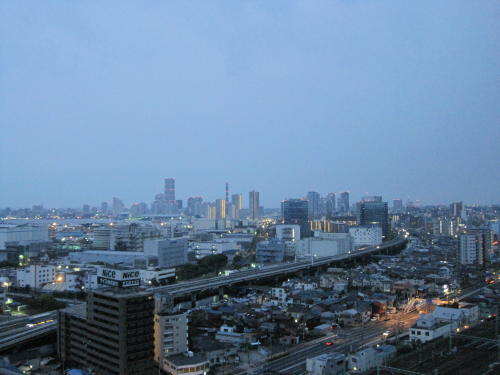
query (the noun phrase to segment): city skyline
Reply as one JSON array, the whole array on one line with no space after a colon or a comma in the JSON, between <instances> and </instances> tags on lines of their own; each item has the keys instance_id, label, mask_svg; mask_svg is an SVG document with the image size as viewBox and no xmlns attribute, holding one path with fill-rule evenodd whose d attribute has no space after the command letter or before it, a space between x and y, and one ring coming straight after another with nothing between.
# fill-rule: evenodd
<instances>
[{"instance_id":1,"label":"city skyline","mask_svg":"<svg viewBox=\"0 0 500 375\"><path fill-rule=\"evenodd\" d=\"M141 203L152 204L159 195L165 197L167 193L166 183L167 179L172 186L171 198L177 198L186 204L189 198L201 198L205 202L210 202L215 203L219 200L226 200L226 193L233 195L241 195L243 204L242 208L249 209L250 200L248 195L255 191L260 195L263 193L265 198L265 191L253 189L229 190L221 190L218 195L208 196L201 191L197 194L187 195L177 189L178 181L174 178L170 177L168 178L160 178L161 181L159 191L165 188L165 193L155 192L149 197L126 199L116 194L95 202L84 201L70 205L53 205L42 202L36 202L28 203L23 206L8 205L0 206L0 208L28 208L37 205L42 205L46 208L77 208L85 205L89 205L97 207L104 203L112 204L113 199L118 198L123 201L125 206ZM329 194L336 194L337 200L341 199L341 193L348 193L349 208L367 197L371 198L375 194L380 195L380 198L392 205L393 201L397 201L401 200L404 206L408 203L425 206L440 205L448 205L457 201L469 205L482 204L475 202L468 202L462 199L450 200L439 202L423 202L419 199L410 197L406 198L402 198L402 194L392 197L387 196L382 192L362 192L357 195L353 195L351 191L342 189L335 191L331 190L325 191L320 191L310 190L294 195L284 195L278 201L266 204L266 199L258 205L266 208L279 209L282 202L288 199L308 199L309 193L318 193L320 197L327 198ZM496 204L500 203L500 201L485 202L484 205ZM165 198L165 202L175 202L175 200ZM229 187L227 182L222 186L226 189ZM232 198L225 202L231 204Z\"/></svg>"}]
</instances>

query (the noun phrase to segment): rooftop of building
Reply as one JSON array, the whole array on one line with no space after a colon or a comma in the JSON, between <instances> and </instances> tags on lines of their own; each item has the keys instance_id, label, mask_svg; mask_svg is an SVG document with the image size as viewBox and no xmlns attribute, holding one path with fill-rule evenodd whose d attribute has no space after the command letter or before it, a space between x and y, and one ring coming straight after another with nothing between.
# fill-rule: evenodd
<instances>
[{"instance_id":1,"label":"rooftop of building","mask_svg":"<svg viewBox=\"0 0 500 375\"><path fill-rule=\"evenodd\" d=\"M334 360L341 360L345 359L345 355L341 353L335 352L331 352L333 353L327 353L321 354L312 358L312 359L317 360L323 361Z\"/></svg>"},{"instance_id":2,"label":"rooftop of building","mask_svg":"<svg viewBox=\"0 0 500 375\"><path fill-rule=\"evenodd\" d=\"M109 296L119 298L136 297L153 296L153 294L142 287L135 287L131 288L104 288L92 290L92 294Z\"/></svg>"},{"instance_id":3,"label":"rooftop of building","mask_svg":"<svg viewBox=\"0 0 500 375\"><path fill-rule=\"evenodd\" d=\"M78 303L80 304L76 304L66 307L66 308L61 310L61 311L80 318L85 319L87 318L87 304L85 303Z\"/></svg>"},{"instance_id":4,"label":"rooftop of building","mask_svg":"<svg viewBox=\"0 0 500 375\"><path fill-rule=\"evenodd\" d=\"M168 356L165 360L171 363L177 367L184 366L190 366L198 364L200 364L207 361L206 355L201 353L193 353L192 355L178 354L170 356Z\"/></svg>"}]
</instances>

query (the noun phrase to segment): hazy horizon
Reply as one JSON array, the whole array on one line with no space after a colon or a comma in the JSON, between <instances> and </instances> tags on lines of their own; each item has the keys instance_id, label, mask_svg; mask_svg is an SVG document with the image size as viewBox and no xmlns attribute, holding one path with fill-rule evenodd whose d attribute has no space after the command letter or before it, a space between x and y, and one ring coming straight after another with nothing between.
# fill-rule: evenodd
<instances>
[{"instance_id":1,"label":"hazy horizon","mask_svg":"<svg viewBox=\"0 0 500 375\"><path fill-rule=\"evenodd\" d=\"M280 200L305 196L308 191L329 192L350 191L352 203L364 195L381 195L389 202L397 198L420 201L422 205L460 201L483 204L500 203L500 21L500 1L443 0L419 2L340 0L336 1L148 2L110 1L61 2L51 1L1 2L0 7L0 207L28 207L41 203L48 207L79 207L83 204L97 205L116 196L129 205L133 202L151 202L163 189L163 178L175 177L178 199L201 195L209 201L224 197L224 184L229 181L231 193L243 193L246 208L249 190L259 190L263 207L278 208Z\"/></svg>"}]
</instances>

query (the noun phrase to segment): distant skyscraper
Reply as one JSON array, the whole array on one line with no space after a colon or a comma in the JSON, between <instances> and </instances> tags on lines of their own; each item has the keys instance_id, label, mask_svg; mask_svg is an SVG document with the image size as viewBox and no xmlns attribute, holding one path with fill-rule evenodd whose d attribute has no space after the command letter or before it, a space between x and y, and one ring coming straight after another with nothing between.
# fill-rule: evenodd
<instances>
[{"instance_id":1,"label":"distant skyscraper","mask_svg":"<svg viewBox=\"0 0 500 375\"><path fill-rule=\"evenodd\" d=\"M300 225L300 229L302 237L306 237L310 235L309 217L309 210L308 208L309 204L308 200L304 199L288 199L281 202L282 219L283 224L293 224Z\"/></svg>"},{"instance_id":2,"label":"distant skyscraper","mask_svg":"<svg viewBox=\"0 0 500 375\"><path fill-rule=\"evenodd\" d=\"M145 215L147 212L147 204L143 202L139 203L135 203L131 205L129 212L132 217L136 217L138 216Z\"/></svg>"},{"instance_id":3,"label":"distant skyscraper","mask_svg":"<svg viewBox=\"0 0 500 375\"><path fill-rule=\"evenodd\" d=\"M361 201L364 202L382 202L382 196L364 196Z\"/></svg>"},{"instance_id":4,"label":"distant skyscraper","mask_svg":"<svg viewBox=\"0 0 500 375\"><path fill-rule=\"evenodd\" d=\"M90 214L90 206L88 204L84 204L82 210L83 214L86 215Z\"/></svg>"},{"instance_id":5,"label":"distant skyscraper","mask_svg":"<svg viewBox=\"0 0 500 375\"><path fill-rule=\"evenodd\" d=\"M350 207L349 204L349 192L341 192L338 201L338 208L339 212L343 213L347 213L348 212Z\"/></svg>"},{"instance_id":6,"label":"distant skyscraper","mask_svg":"<svg viewBox=\"0 0 500 375\"><path fill-rule=\"evenodd\" d=\"M113 214L114 216L118 216L123 210L125 207L123 203L119 198L115 197L113 199Z\"/></svg>"},{"instance_id":7,"label":"distant skyscraper","mask_svg":"<svg viewBox=\"0 0 500 375\"><path fill-rule=\"evenodd\" d=\"M166 178L164 181L164 198L167 203L170 203L175 204L175 179L173 178Z\"/></svg>"},{"instance_id":8,"label":"distant skyscraper","mask_svg":"<svg viewBox=\"0 0 500 375\"><path fill-rule=\"evenodd\" d=\"M259 218L259 192L255 191L251 191L249 194L249 214L250 218L254 220Z\"/></svg>"},{"instance_id":9,"label":"distant skyscraper","mask_svg":"<svg viewBox=\"0 0 500 375\"><path fill-rule=\"evenodd\" d=\"M108 203L106 202L102 202L101 205L101 213L103 214L107 214L108 212Z\"/></svg>"},{"instance_id":10,"label":"distant skyscraper","mask_svg":"<svg viewBox=\"0 0 500 375\"><path fill-rule=\"evenodd\" d=\"M460 217L462 216L463 204L462 202L455 202L450 205L450 212L451 216L456 217Z\"/></svg>"},{"instance_id":11,"label":"distant skyscraper","mask_svg":"<svg viewBox=\"0 0 500 375\"><path fill-rule=\"evenodd\" d=\"M229 186L228 182L226 182L225 187L225 196L226 208L225 217L228 218L229 218L230 214L230 207L231 205L229 199Z\"/></svg>"},{"instance_id":12,"label":"distant skyscraper","mask_svg":"<svg viewBox=\"0 0 500 375\"><path fill-rule=\"evenodd\" d=\"M201 216L202 214L202 206L203 198L201 197L189 197L187 201L187 214L190 216Z\"/></svg>"},{"instance_id":13,"label":"distant skyscraper","mask_svg":"<svg viewBox=\"0 0 500 375\"><path fill-rule=\"evenodd\" d=\"M231 198L232 218L235 219L239 219L240 217L240 212L243 207L243 196L240 194L233 194Z\"/></svg>"},{"instance_id":14,"label":"distant skyscraper","mask_svg":"<svg viewBox=\"0 0 500 375\"><path fill-rule=\"evenodd\" d=\"M394 199L393 202L393 211L396 212L402 212L403 210L403 201L400 199Z\"/></svg>"},{"instance_id":15,"label":"distant skyscraper","mask_svg":"<svg viewBox=\"0 0 500 375\"><path fill-rule=\"evenodd\" d=\"M359 207L359 225L380 225L382 228L382 233L385 239L389 232L388 209L387 202L360 202Z\"/></svg>"},{"instance_id":16,"label":"distant skyscraper","mask_svg":"<svg viewBox=\"0 0 500 375\"><path fill-rule=\"evenodd\" d=\"M327 216L331 216L335 213L336 209L336 194L334 193L328 193L326 197L326 214Z\"/></svg>"},{"instance_id":17,"label":"distant skyscraper","mask_svg":"<svg viewBox=\"0 0 500 375\"><path fill-rule=\"evenodd\" d=\"M308 205L309 215L310 220L314 220L318 218L319 214L319 206L320 196L318 192L308 192L307 197L307 199L309 203Z\"/></svg>"},{"instance_id":18,"label":"distant skyscraper","mask_svg":"<svg viewBox=\"0 0 500 375\"><path fill-rule=\"evenodd\" d=\"M212 219L216 219L216 207L214 203L209 203L207 207L207 218Z\"/></svg>"},{"instance_id":19,"label":"distant skyscraper","mask_svg":"<svg viewBox=\"0 0 500 375\"><path fill-rule=\"evenodd\" d=\"M175 179L173 178L166 178L164 181L164 202L166 206L167 210L167 213L175 213L178 211L177 204L175 197L176 196L175 191Z\"/></svg>"},{"instance_id":20,"label":"distant skyscraper","mask_svg":"<svg viewBox=\"0 0 500 375\"><path fill-rule=\"evenodd\" d=\"M217 199L215 203L216 217L216 219L225 219L226 217L226 200L224 199Z\"/></svg>"}]
</instances>

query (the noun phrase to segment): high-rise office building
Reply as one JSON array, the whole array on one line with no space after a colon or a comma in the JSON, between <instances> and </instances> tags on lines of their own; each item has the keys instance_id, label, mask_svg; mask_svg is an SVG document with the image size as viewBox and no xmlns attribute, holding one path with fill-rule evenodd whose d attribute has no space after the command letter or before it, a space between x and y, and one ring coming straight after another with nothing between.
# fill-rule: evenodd
<instances>
[{"instance_id":1,"label":"high-rise office building","mask_svg":"<svg viewBox=\"0 0 500 375\"><path fill-rule=\"evenodd\" d=\"M231 203L232 215L231 215L233 219L239 219L240 217L240 213L243 207L243 198L242 194L233 194L231 197Z\"/></svg>"},{"instance_id":2,"label":"high-rise office building","mask_svg":"<svg viewBox=\"0 0 500 375\"><path fill-rule=\"evenodd\" d=\"M396 212L403 212L403 203L402 199L394 199L393 202L393 211Z\"/></svg>"},{"instance_id":3,"label":"high-rise office building","mask_svg":"<svg viewBox=\"0 0 500 375\"><path fill-rule=\"evenodd\" d=\"M224 199L217 199L215 203L216 214L216 218L217 220L222 219L226 219L226 200Z\"/></svg>"},{"instance_id":4,"label":"high-rise office building","mask_svg":"<svg viewBox=\"0 0 500 375\"><path fill-rule=\"evenodd\" d=\"M309 214L308 201L304 199L288 199L281 202L282 218L283 224L295 224L300 226L300 232L302 237L306 237L310 235Z\"/></svg>"},{"instance_id":5,"label":"high-rise office building","mask_svg":"<svg viewBox=\"0 0 500 375\"><path fill-rule=\"evenodd\" d=\"M318 219L319 215L319 208L320 194L317 192L308 192L307 196L308 204L309 215L309 219L312 220Z\"/></svg>"},{"instance_id":6,"label":"high-rise office building","mask_svg":"<svg viewBox=\"0 0 500 375\"><path fill-rule=\"evenodd\" d=\"M382 202L382 196L365 196L360 200L363 202Z\"/></svg>"},{"instance_id":7,"label":"high-rise office building","mask_svg":"<svg viewBox=\"0 0 500 375\"><path fill-rule=\"evenodd\" d=\"M59 311L58 324L58 353L63 363L73 363L83 368L89 368L97 375L140 375L153 374L155 370L154 363L154 300L152 294L134 289L129 290L116 288L107 288L88 292L86 304L77 305Z\"/></svg>"},{"instance_id":8,"label":"high-rise office building","mask_svg":"<svg viewBox=\"0 0 500 375\"><path fill-rule=\"evenodd\" d=\"M328 193L326 197L326 215L329 216L333 216L336 210L336 194L334 193Z\"/></svg>"},{"instance_id":9,"label":"high-rise office building","mask_svg":"<svg viewBox=\"0 0 500 375\"><path fill-rule=\"evenodd\" d=\"M140 202L142 203L133 203L130 208L129 211L130 215L134 217L140 216L146 214L148 210L147 204L144 202Z\"/></svg>"},{"instance_id":10,"label":"high-rise office building","mask_svg":"<svg viewBox=\"0 0 500 375\"><path fill-rule=\"evenodd\" d=\"M359 202L359 225L380 225L382 228L382 234L386 239L389 232L388 207L387 202L373 202Z\"/></svg>"},{"instance_id":11,"label":"high-rise office building","mask_svg":"<svg viewBox=\"0 0 500 375\"><path fill-rule=\"evenodd\" d=\"M175 179L173 178L165 178L164 181L164 199L166 203L172 211L176 206L175 189Z\"/></svg>"},{"instance_id":12,"label":"high-rise office building","mask_svg":"<svg viewBox=\"0 0 500 375\"><path fill-rule=\"evenodd\" d=\"M254 220L258 219L260 215L259 214L260 207L259 206L259 192L255 191L251 191L249 194L249 214L250 218Z\"/></svg>"},{"instance_id":13,"label":"high-rise office building","mask_svg":"<svg viewBox=\"0 0 500 375\"><path fill-rule=\"evenodd\" d=\"M187 214L190 216L201 216L202 214L202 208L203 198L201 197L189 197L187 201Z\"/></svg>"},{"instance_id":14,"label":"high-rise office building","mask_svg":"<svg viewBox=\"0 0 500 375\"><path fill-rule=\"evenodd\" d=\"M462 202L455 202L450 205L450 213L452 217L460 217L462 216L463 204Z\"/></svg>"},{"instance_id":15,"label":"high-rise office building","mask_svg":"<svg viewBox=\"0 0 500 375\"><path fill-rule=\"evenodd\" d=\"M101 213L103 214L107 214L108 212L108 203L106 202L102 202L101 205Z\"/></svg>"},{"instance_id":16,"label":"high-rise office building","mask_svg":"<svg viewBox=\"0 0 500 375\"><path fill-rule=\"evenodd\" d=\"M348 212L350 207L349 204L349 192L342 192L339 197L338 200L338 211L341 213L346 213Z\"/></svg>"},{"instance_id":17,"label":"high-rise office building","mask_svg":"<svg viewBox=\"0 0 500 375\"><path fill-rule=\"evenodd\" d=\"M125 206L121 200L119 198L115 197L113 199L113 208L112 206L114 216L117 216L124 210Z\"/></svg>"},{"instance_id":18,"label":"high-rise office building","mask_svg":"<svg viewBox=\"0 0 500 375\"><path fill-rule=\"evenodd\" d=\"M226 182L225 187L225 198L226 206L225 217L228 218L231 216L231 212L230 210L231 206L231 202L229 200L229 186L228 182Z\"/></svg>"}]
</instances>

